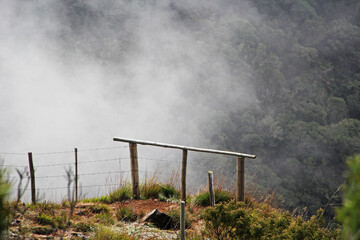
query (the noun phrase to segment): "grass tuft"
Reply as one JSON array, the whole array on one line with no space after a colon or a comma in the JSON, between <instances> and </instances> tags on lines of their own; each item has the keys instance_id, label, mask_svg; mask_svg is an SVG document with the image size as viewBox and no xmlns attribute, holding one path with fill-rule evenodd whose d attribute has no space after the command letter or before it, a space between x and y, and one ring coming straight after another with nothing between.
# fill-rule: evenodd
<instances>
[{"instance_id":1,"label":"grass tuft","mask_svg":"<svg viewBox=\"0 0 360 240\"><path fill-rule=\"evenodd\" d=\"M110 211L110 210L107 206L103 205L91 205L93 206L89 206L91 207L89 208L91 212L95 214L102 213L109 213Z\"/></svg>"},{"instance_id":2,"label":"grass tuft","mask_svg":"<svg viewBox=\"0 0 360 240\"><path fill-rule=\"evenodd\" d=\"M219 203L228 202L235 198L235 196L229 191L221 189L216 189L215 192L215 203ZM207 191L205 191L195 196L193 202L194 200L194 203L200 206L210 206L210 193Z\"/></svg>"},{"instance_id":3,"label":"grass tuft","mask_svg":"<svg viewBox=\"0 0 360 240\"><path fill-rule=\"evenodd\" d=\"M115 224L115 220L112 214L110 213L100 213L95 216L97 222L103 225L109 226Z\"/></svg>"},{"instance_id":4,"label":"grass tuft","mask_svg":"<svg viewBox=\"0 0 360 240\"><path fill-rule=\"evenodd\" d=\"M84 222L79 222L74 225L74 230L78 232L90 232L94 231L94 225L90 223Z\"/></svg>"},{"instance_id":5,"label":"grass tuft","mask_svg":"<svg viewBox=\"0 0 360 240\"><path fill-rule=\"evenodd\" d=\"M109 198L112 203L114 202L123 201L131 199L132 195L131 185L130 184L126 184L121 187L115 190L109 194Z\"/></svg>"},{"instance_id":6,"label":"grass tuft","mask_svg":"<svg viewBox=\"0 0 360 240\"><path fill-rule=\"evenodd\" d=\"M49 215L44 213L40 213L36 218L37 222L41 225L49 225L53 227L56 227L56 224L52 216Z\"/></svg>"},{"instance_id":7,"label":"grass tuft","mask_svg":"<svg viewBox=\"0 0 360 240\"><path fill-rule=\"evenodd\" d=\"M137 216L131 207L123 206L124 207L120 207L116 213L116 216L119 221L127 221L131 222L136 220L137 218Z\"/></svg>"}]
</instances>

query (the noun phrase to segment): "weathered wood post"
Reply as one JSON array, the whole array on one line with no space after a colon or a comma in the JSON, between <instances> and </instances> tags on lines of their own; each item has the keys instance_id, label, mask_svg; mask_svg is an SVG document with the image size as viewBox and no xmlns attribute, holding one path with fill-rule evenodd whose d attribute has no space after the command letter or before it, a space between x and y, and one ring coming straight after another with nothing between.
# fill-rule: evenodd
<instances>
[{"instance_id":1,"label":"weathered wood post","mask_svg":"<svg viewBox=\"0 0 360 240\"><path fill-rule=\"evenodd\" d=\"M35 179L35 175L33 163L32 152L28 152L29 167L30 171L31 187L31 195L32 203L35 204L36 202L36 194Z\"/></svg>"},{"instance_id":2,"label":"weathered wood post","mask_svg":"<svg viewBox=\"0 0 360 240\"><path fill-rule=\"evenodd\" d=\"M186 202L186 175L187 159L187 155L188 151L185 149L183 149L182 164L181 184L181 200L185 202Z\"/></svg>"},{"instance_id":3,"label":"weathered wood post","mask_svg":"<svg viewBox=\"0 0 360 240\"><path fill-rule=\"evenodd\" d=\"M245 179L244 175L245 159L244 157L238 157L237 160L237 193L236 200L239 201L244 201L245 195Z\"/></svg>"},{"instance_id":4,"label":"weathered wood post","mask_svg":"<svg viewBox=\"0 0 360 240\"><path fill-rule=\"evenodd\" d=\"M139 176L138 166L138 162L137 145L136 143L131 143L130 141L129 146L130 152L131 170L132 188L132 190L133 198L138 199L140 198Z\"/></svg>"},{"instance_id":5,"label":"weathered wood post","mask_svg":"<svg viewBox=\"0 0 360 240\"><path fill-rule=\"evenodd\" d=\"M185 201L181 201L180 206L181 210L180 215L180 240L185 240Z\"/></svg>"},{"instance_id":6,"label":"weathered wood post","mask_svg":"<svg viewBox=\"0 0 360 240\"><path fill-rule=\"evenodd\" d=\"M75 150L75 197L77 203L78 200L78 150L77 148L73 149Z\"/></svg>"},{"instance_id":7,"label":"weathered wood post","mask_svg":"<svg viewBox=\"0 0 360 240\"><path fill-rule=\"evenodd\" d=\"M209 186L210 200L210 206L215 206L215 196L214 192L213 179L213 173L214 172L210 171L208 173L209 182Z\"/></svg>"}]
</instances>

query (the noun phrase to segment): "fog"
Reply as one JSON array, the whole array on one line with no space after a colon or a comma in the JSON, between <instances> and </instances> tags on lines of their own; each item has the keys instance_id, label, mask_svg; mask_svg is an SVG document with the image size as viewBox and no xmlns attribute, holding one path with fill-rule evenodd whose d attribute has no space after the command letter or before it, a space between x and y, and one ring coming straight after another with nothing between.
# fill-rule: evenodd
<instances>
[{"instance_id":1,"label":"fog","mask_svg":"<svg viewBox=\"0 0 360 240\"><path fill-rule=\"evenodd\" d=\"M212 147L208 139L217 129L217 120L236 108L247 105L254 101L252 88L247 76L242 74L242 68L248 67L244 62L235 66L230 64L231 54L225 55L221 50L221 40L230 38L232 33L221 31L221 25L230 24L232 14L246 13L252 21L260 21L258 15L243 4L241 11L228 4L212 1L181 1L161 1L157 2L139 1L40 1L2 0L0 11L0 113L0 154L5 164L26 166L27 162L26 152L53 154L44 160L46 164L72 162L74 148L85 149L111 148L91 151L91 155L81 155L87 159L94 160L129 156L126 144L114 143L112 137L122 137L202 147ZM204 16L194 21L181 15L182 10L197 10L201 8ZM84 166L84 172L115 170L113 165ZM64 173L64 165L57 168L43 167L46 174ZM147 148L143 148L149 158L158 153L157 158L163 158L164 153L157 149L152 152ZM143 163L146 170L155 170L156 164ZM91 177L85 182L105 182L105 177L94 181ZM47 154L35 157L36 166L41 160ZM180 161L178 153L169 154ZM62 151L67 156L54 154ZM116 169L128 167L120 164Z\"/></svg>"}]
</instances>

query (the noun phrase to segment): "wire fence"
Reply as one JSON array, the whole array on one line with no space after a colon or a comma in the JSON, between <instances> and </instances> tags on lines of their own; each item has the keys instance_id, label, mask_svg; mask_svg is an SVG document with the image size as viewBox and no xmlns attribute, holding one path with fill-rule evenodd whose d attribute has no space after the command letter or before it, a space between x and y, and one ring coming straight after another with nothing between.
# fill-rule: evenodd
<instances>
[{"instance_id":1,"label":"wire fence","mask_svg":"<svg viewBox=\"0 0 360 240\"><path fill-rule=\"evenodd\" d=\"M129 145L124 146L77 149L78 158L77 165L78 170L77 177L79 181L78 184L82 197L95 197L100 195L107 194L110 190L120 186L125 183L130 182L130 166ZM57 202L67 198L68 182L67 170L75 171L75 150L71 151L37 152L32 153L35 173L36 194L41 196L37 200L48 200ZM162 154L144 151L139 154L139 173L144 181L147 176L155 176L158 180L169 181L175 171L180 172L182 160L181 156L166 152ZM9 173L8 179L12 182L11 198L16 198L20 178L17 171L25 173L30 172L29 167L28 153L10 152L0 152L0 157L4 160L1 166L7 169ZM205 185L208 170L216 171L212 165L211 169L206 162L200 161L189 161L188 165L192 167L188 174L190 186L198 186L202 181ZM25 201L30 201L31 188L30 183L26 189L22 189L25 193L21 200ZM24 188L27 179L24 179L20 188ZM199 188L194 187L190 188L190 192L199 190ZM233 159L229 159L228 164L234 164ZM70 190L75 189L75 185L71 183ZM177 179L178 185L180 187L180 179Z\"/></svg>"}]
</instances>

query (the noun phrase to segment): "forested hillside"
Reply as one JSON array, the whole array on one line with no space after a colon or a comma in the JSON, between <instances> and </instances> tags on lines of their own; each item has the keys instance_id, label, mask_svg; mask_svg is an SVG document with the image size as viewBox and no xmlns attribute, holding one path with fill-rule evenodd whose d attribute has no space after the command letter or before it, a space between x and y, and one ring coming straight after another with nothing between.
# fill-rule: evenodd
<instances>
[{"instance_id":1,"label":"forested hillside","mask_svg":"<svg viewBox=\"0 0 360 240\"><path fill-rule=\"evenodd\" d=\"M289 0L157 1L138 0L134 1L95 1L65 0L39 4L37 0L23 1L9 1L23 6L14 8L21 17L33 11L37 17L43 38L35 39L39 45L60 57L55 59L65 66L70 58L71 68L76 68L85 62L98 62L106 71L106 85L112 92L106 96L111 102L127 105L121 100L143 95L150 90L154 95L142 101L131 100L139 105L152 102L161 106L152 108L159 117L164 117L163 111L167 111L166 120L177 132L163 129L166 134L174 134L173 138L185 143L257 154L257 160L246 160L247 185L254 182L261 191L274 191L283 201L282 206L290 210L307 208L313 215L319 207L325 208L326 217L332 217L332 205L340 203L338 188L344 182L343 175L346 158L360 152L360 2L356 0ZM224 176L232 173L236 162L225 164L221 161L212 161L221 169ZM23 25L28 28L25 22L17 21L8 23L13 26ZM150 124L154 119L149 117L147 128L155 128ZM139 112L135 112L134 117L144 116ZM164 102L168 103L167 108L162 108ZM32 37L26 32L22 36Z\"/></svg>"},{"instance_id":2,"label":"forested hillside","mask_svg":"<svg viewBox=\"0 0 360 240\"><path fill-rule=\"evenodd\" d=\"M344 161L347 157L360 152L360 28L359 9L360 5L358 1L291 1L287 0L275 1L260 1L251 1L264 19L260 25L248 22L246 30L238 33L235 41L230 44L238 49L237 54L255 70L254 85L258 102L244 111L233 111L223 123L223 129L212 139L221 146L234 149L241 148L257 154L261 160L249 164L249 171L257 176L256 180L261 186L273 188L285 200L284 205L300 209L307 207L311 213L321 207L331 214L331 205L340 201L337 189L343 182Z\"/></svg>"}]
</instances>

